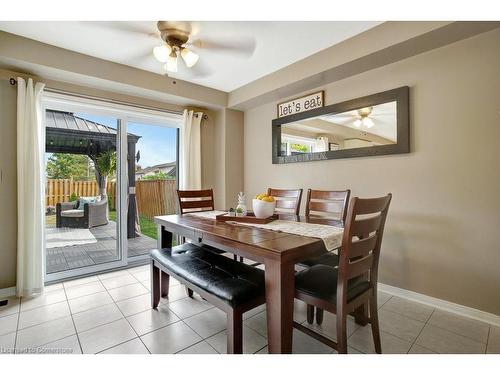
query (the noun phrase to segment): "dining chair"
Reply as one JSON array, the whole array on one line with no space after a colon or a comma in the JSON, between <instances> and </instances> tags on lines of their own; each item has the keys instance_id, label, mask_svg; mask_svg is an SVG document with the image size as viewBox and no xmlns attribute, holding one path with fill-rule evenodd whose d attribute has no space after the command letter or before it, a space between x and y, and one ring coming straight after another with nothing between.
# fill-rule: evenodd
<instances>
[{"instance_id":1,"label":"dining chair","mask_svg":"<svg viewBox=\"0 0 500 375\"><path fill-rule=\"evenodd\" d=\"M341 220L344 224L346 218L349 199L351 193L350 189L345 190L333 191L318 190L308 189L306 202L305 215L311 218L321 218ZM320 256L307 259L298 264L304 267L311 267L318 264L322 264L334 267L338 266L339 257L336 253L328 252ZM307 321L312 325L315 315L317 324L322 324L323 318L323 310L317 309L310 305L307 305Z\"/></svg>"},{"instance_id":2,"label":"dining chair","mask_svg":"<svg viewBox=\"0 0 500 375\"><path fill-rule=\"evenodd\" d=\"M181 190L177 189L177 194L179 206L179 212L181 215L194 212L207 211L212 211L216 208L214 206L213 189L197 190ZM225 252L207 245L203 245L203 249L219 254L225 253ZM193 297L193 290L189 288L186 288L189 297ZM185 243L185 237L179 237L180 244Z\"/></svg>"},{"instance_id":3,"label":"dining chair","mask_svg":"<svg viewBox=\"0 0 500 375\"><path fill-rule=\"evenodd\" d=\"M303 189L282 189L268 188L268 195L276 198L276 207L275 211L278 213L287 214L299 215L302 195Z\"/></svg>"},{"instance_id":4,"label":"dining chair","mask_svg":"<svg viewBox=\"0 0 500 375\"><path fill-rule=\"evenodd\" d=\"M213 189L207 189L203 190L177 190L178 201L179 205L179 211L181 215L186 213L200 211L204 211L215 210L214 206Z\"/></svg>"},{"instance_id":5,"label":"dining chair","mask_svg":"<svg viewBox=\"0 0 500 375\"><path fill-rule=\"evenodd\" d=\"M369 304L369 316L366 320L371 323L372 333L376 353L381 353L381 347L377 306L377 287L379 259L384 228L392 194L383 197L368 199L352 198L349 205L342 241L338 268L325 265L315 265L296 274L295 279L295 298L336 315L336 325L337 343L294 321L293 327L335 349L338 353L347 354L347 315L367 303Z\"/></svg>"}]
</instances>

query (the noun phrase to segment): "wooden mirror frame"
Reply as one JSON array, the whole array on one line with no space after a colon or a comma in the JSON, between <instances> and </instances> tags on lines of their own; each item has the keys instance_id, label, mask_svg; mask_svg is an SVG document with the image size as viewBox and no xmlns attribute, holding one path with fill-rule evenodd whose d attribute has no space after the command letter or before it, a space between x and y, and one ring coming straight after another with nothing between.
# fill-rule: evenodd
<instances>
[{"instance_id":1,"label":"wooden mirror frame","mask_svg":"<svg viewBox=\"0 0 500 375\"><path fill-rule=\"evenodd\" d=\"M406 153L410 153L409 102L409 86L402 87L342 102L276 119L272 120L272 164L280 164L335 159L384 155ZM342 113L362 108L386 103L396 101L397 119L397 140L396 144L347 149L332 151L327 151L312 153L306 153L298 155L280 156L281 144L281 126L285 124L323 115Z\"/></svg>"}]
</instances>

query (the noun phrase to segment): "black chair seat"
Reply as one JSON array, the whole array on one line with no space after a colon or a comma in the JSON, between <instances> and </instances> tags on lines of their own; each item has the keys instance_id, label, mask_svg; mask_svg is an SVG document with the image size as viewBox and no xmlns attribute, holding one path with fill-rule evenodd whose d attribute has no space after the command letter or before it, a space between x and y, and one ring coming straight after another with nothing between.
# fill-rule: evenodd
<instances>
[{"instance_id":1,"label":"black chair seat","mask_svg":"<svg viewBox=\"0 0 500 375\"><path fill-rule=\"evenodd\" d=\"M299 263L300 265L308 267L312 267L316 265L324 265L332 267L338 267L339 260L339 256L336 254L332 252L328 252L328 253L322 255L318 257L307 259Z\"/></svg>"},{"instance_id":2,"label":"black chair seat","mask_svg":"<svg viewBox=\"0 0 500 375\"><path fill-rule=\"evenodd\" d=\"M161 265L180 277L225 301L233 307L264 295L265 291L264 271L215 253L193 244L187 243L170 249L156 249L151 252L151 257Z\"/></svg>"},{"instance_id":3,"label":"black chair seat","mask_svg":"<svg viewBox=\"0 0 500 375\"><path fill-rule=\"evenodd\" d=\"M313 297L325 300L335 305L336 304L337 290L337 285L338 269L329 266L321 265L316 265L303 271L299 272L295 275L295 279L296 289L301 292L309 295ZM349 301L355 298L370 288L370 283L359 277L358 278L352 279L348 282L347 299Z\"/></svg>"}]
</instances>

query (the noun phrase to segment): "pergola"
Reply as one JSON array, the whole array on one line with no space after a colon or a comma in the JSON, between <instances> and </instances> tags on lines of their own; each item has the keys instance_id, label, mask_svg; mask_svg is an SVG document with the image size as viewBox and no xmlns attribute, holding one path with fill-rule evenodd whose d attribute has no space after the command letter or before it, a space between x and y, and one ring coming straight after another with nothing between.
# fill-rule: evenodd
<instances>
[{"instance_id":1,"label":"pergola","mask_svg":"<svg viewBox=\"0 0 500 375\"><path fill-rule=\"evenodd\" d=\"M46 152L55 153L81 154L86 155L95 162L98 155L110 150L116 151L117 134L117 130L107 126L75 116L73 113L50 110L47 110L45 123L46 131ZM129 196L128 203L127 230L127 238L137 238L136 225L137 210L135 196L136 144L141 137L130 133L127 135L128 153L127 157L128 163ZM99 174L96 170L96 180Z\"/></svg>"}]
</instances>

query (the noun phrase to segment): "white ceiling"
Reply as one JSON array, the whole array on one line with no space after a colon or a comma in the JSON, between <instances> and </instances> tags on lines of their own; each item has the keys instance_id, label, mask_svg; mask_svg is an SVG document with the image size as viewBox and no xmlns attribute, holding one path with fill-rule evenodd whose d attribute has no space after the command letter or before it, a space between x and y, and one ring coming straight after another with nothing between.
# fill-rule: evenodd
<instances>
[{"instance_id":1,"label":"white ceiling","mask_svg":"<svg viewBox=\"0 0 500 375\"><path fill-rule=\"evenodd\" d=\"M180 79L229 92L244 85L380 24L380 22L353 22L343 21L321 22L190 22L192 40L200 39L208 47L217 43L232 47L226 50L203 48L193 48L200 56L200 62L192 69L186 69L181 62L179 71L171 76ZM152 57L152 48L162 43L157 31L155 21L128 22L122 21L116 22L80 21L74 22L0 21L0 29L46 43L107 60L162 74L163 66ZM236 52L235 47L245 47L246 52Z\"/></svg>"}]
</instances>

